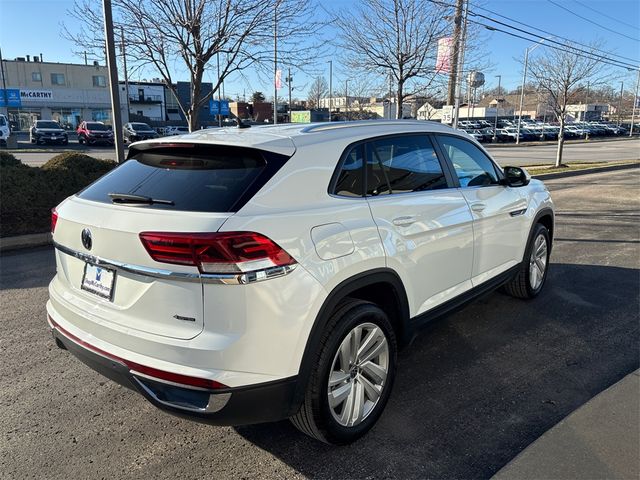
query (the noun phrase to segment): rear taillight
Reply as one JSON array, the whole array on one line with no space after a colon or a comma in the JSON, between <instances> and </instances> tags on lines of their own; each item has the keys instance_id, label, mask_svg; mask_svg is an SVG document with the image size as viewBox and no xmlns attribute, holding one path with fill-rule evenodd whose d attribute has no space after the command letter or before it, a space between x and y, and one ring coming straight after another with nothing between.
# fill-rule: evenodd
<instances>
[{"instance_id":1,"label":"rear taillight","mask_svg":"<svg viewBox=\"0 0 640 480\"><path fill-rule=\"evenodd\" d=\"M56 226L58 218L58 213L56 208L53 208L51 211L51 233L53 234L55 231Z\"/></svg>"},{"instance_id":2,"label":"rear taillight","mask_svg":"<svg viewBox=\"0 0 640 480\"><path fill-rule=\"evenodd\" d=\"M190 233L155 232L142 232L140 236L141 241L152 258L157 262L196 266L201 273L242 273L296 264L296 260L278 245L267 237L258 233L250 232Z\"/></svg>"}]
</instances>

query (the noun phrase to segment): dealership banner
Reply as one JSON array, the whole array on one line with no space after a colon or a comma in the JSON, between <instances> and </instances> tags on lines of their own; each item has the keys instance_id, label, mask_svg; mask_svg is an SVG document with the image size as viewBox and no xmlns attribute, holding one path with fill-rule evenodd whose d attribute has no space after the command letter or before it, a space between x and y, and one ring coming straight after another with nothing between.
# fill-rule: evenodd
<instances>
[{"instance_id":1,"label":"dealership banner","mask_svg":"<svg viewBox=\"0 0 640 480\"><path fill-rule=\"evenodd\" d=\"M278 89L282 88L282 70L276 70L275 81L275 88Z\"/></svg>"},{"instance_id":2,"label":"dealership banner","mask_svg":"<svg viewBox=\"0 0 640 480\"><path fill-rule=\"evenodd\" d=\"M26 101L33 102L31 101L40 102L44 102L49 101L53 99L53 92L50 90L38 90L24 89L20 91L20 96L22 101Z\"/></svg>"},{"instance_id":3,"label":"dealership banner","mask_svg":"<svg viewBox=\"0 0 640 480\"><path fill-rule=\"evenodd\" d=\"M21 97L19 89L0 89L0 106L13 107L21 107Z\"/></svg>"},{"instance_id":4,"label":"dealership banner","mask_svg":"<svg viewBox=\"0 0 640 480\"><path fill-rule=\"evenodd\" d=\"M230 116L229 100L221 100L221 101L210 99L209 104L209 110L211 115L215 115Z\"/></svg>"},{"instance_id":5,"label":"dealership banner","mask_svg":"<svg viewBox=\"0 0 640 480\"><path fill-rule=\"evenodd\" d=\"M453 37L443 37L438 40L438 45L437 54L436 65L435 69L436 73L449 73L451 69L451 51L453 44Z\"/></svg>"}]
</instances>

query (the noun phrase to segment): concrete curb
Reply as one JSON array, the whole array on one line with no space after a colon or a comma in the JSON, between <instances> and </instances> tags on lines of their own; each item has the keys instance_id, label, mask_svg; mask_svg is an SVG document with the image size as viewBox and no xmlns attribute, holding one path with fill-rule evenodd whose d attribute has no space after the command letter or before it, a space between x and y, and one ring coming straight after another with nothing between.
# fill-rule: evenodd
<instances>
[{"instance_id":1,"label":"concrete curb","mask_svg":"<svg viewBox=\"0 0 640 480\"><path fill-rule=\"evenodd\" d=\"M571 480L581 478L615 478L624 479L639 478L640 468L637 453L640 446L640 436L637 425L640 420L638 392L640 385L640 373L636 370L594 397L575 410L532 443L493 476L491 480L533 480L542 479Z\"/></svg>"},{"instance_id":2,"label":"concrete curb","mask_svg":"<svg viewBox=\"0 0 640 480\"><path fill-rule=\"evenodd\" d=\"M535 141L525 142L518 144L514 143L489 143L485 144L485 148L491 149L494 148L502 149L500 148L529 147L557 145L557 140L553 140L551 141ZM569 140L565 140L564 145L584 144L605 143L609 143L619 141L623 142L627 141L640 139L640 137L635 135L632 137L600 138Z\"/></svg>"},{"instance_id":3,"label":"concrete curb","mask_svg":"<svg viewBox=\"0 0 640 480\"><path fill-rule=\"evenodd\" d=\"M640 162L633 162L631 163L598 167L588 168L577 170L570 170L565 172L561 172L544 174L539 174L533 175L533 178L544 180L561 178L597 173L620 170L632 168L636 168L640 166Z\"/></svg>"},{"instance_id":4,"label":"concrete curb","mask_svg":"<svg viewBox=\"0 0 640 480\"><path fill-rule=\"evenodd\" d=\"M51 233L48 232L44 233L32 234L0 238L0 252L4 252L14 250L51 244L52 240Z\"/></svg>"},{"instance_id":5,"label":"concrete curb","mask_svg":"<svg viewBox=\"0 0 640 480\"><path fill-rule=\"evenodd\" d=\"M47 233L33 234L0 238L0 252L4 252L14 250L52 244L52 239L51 235L48 231ZM636 168L640 166L640 162L602 167L589 168L565 172L546 174L540 174L532 177L542 180L552 179L596 173L619 170L631 168Z\"/></svg>"}]
</instances>

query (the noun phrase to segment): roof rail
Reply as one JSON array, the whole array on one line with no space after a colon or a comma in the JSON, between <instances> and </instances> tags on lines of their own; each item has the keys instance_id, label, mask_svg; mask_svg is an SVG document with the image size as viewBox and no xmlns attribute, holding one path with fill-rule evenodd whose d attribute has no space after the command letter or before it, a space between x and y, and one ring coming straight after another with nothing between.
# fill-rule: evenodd
<instances>
[{"instance_id":1,"label":"roof rail","mask_svg":"<svg viewBox=\"0 0 640 480\"><path fill-rule=\"evenodd\" d=\"M402 124L417 125L423 124L424 122L428 122L441 124L442 123L430 120L399 119L397 120L370 120L350 121L346 121L322 123L317 123L301 129L301 132L306 133L316 132L343 128L377 126L385 126Z\"/></svg>"}]
</instances>

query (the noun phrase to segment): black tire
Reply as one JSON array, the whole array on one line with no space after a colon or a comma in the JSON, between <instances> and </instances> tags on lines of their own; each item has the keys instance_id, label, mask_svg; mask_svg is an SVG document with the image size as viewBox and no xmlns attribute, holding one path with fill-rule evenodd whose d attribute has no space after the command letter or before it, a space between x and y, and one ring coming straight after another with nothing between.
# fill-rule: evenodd
<instances>
[{"instance_id":1,"label":"black tire","mask_svg":"<svg viewBox=\"0 0 640 480\"><path fill-rule=\"evenodd\" d=\"M549 269L549 259L551 248L551 243L548 229L543 225L538 222L534 227L527 246L524 257L519 270L513 279L504 285L504 291L512 297L524 299L530 299L536 297L542 290L545 284ZM546 256L546 267L540 283L535 289L530 283L530 269L532 268L530 260L536 239L541 235L544 237L547 249Z\"/></svg>"},{"instance_id":2,"label":"black tire","mask_svg":"<svg viewBox=\"0 0 640 480\"><path fill-rule=\"evenodd\" d=\"M78 138L78 143L80 144L84 144L84 140L82 135L79 135Z\"/></svg>"},{"instance_id":3,"label":"black tire","mask_svg":"<svg viewBox=\"0 0 640 480\"><path fill-rule=\"evenodd\" d=\"M383 412L391 392L396 373L397 351L397 343L393 328L385 312L373 303L354 299L346 299L336 308L327 325L314 361L315 366L309 379L302 405L297 414L290 418L291 422L302 432L325 443L340 445L351 443L369 431ZM387 375L379 400L368 415L357 425L350 427L343 426L332 416L327 396L329 375L333 360L343 340L357 326L366 322L373 323L383 331L389 348L389 359Z\"/></svg>"}]
</instances>

